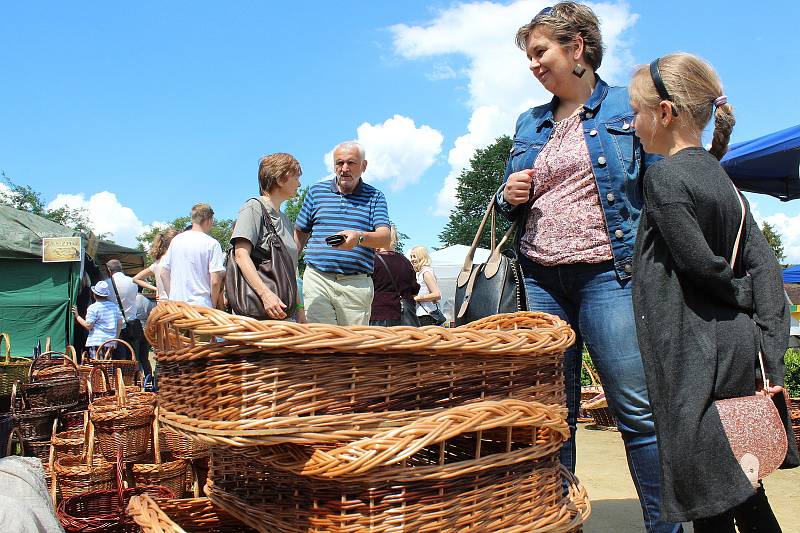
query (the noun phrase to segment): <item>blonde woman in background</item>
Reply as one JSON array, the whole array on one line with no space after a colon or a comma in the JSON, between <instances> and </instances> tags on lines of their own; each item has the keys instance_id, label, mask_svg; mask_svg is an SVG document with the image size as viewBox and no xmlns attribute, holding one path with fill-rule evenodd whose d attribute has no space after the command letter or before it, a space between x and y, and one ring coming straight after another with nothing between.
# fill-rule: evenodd
<instances>
[{"instance_id":1,"label":"blonde woman in background","mask_svg":"<svg viewBox=\"0 0 800 533\"><path fill-rule=\"evenodd\" d=\"M412 249L410 253L410 258L412 265L417 273L416 280L420 287L418 294L413 298L417 303L417 315L419 318L421 326L436 325L440 325L445 322L445 318L439 309L437 302L441 300L441 294L434 271L431 265L431 259L427 249L422 246L417 246Z\"/></svg>"},{"instance_id":2,"label":"blonde woman in background","mask_svg":"<svg viewBox=\"0 0 800 533\"><path fill-rule=\"evenodd\" d=\"M173 228L167 228L156 235L150 247L149 254L153 259L153 263L149 266L136 274L132 279L134 283L145 289L151 290L156 293L156 300L167 300L167 294L161 286L159 261L166 253L169 247L170 242L178 231ZM152 285L146 280L151 277L155 278L156 285Z\"/></svg>"}]
</instances>

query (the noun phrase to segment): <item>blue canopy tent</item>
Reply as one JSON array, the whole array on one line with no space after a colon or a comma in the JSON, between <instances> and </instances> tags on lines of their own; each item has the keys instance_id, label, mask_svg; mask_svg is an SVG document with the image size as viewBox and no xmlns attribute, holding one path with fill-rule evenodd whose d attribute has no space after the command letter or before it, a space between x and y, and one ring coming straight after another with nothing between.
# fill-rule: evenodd
<instances>
[{"instance_id":1,"label":"blue canopy tent","mask_svg":"<svg viewBox=\"0 0 800 533\"><path fill-rule=\"evenodd\" d=\"M800 283L800 265L785 269L783 272L783 283Z\"/></svg>"},{"instance_id":2,"label":"blue canopy tent","mask_svg":"<svg viewBox=\"0 0 800 533\"><path fill-rule=\"evenodd\" d=\"M747 141L733 144L721 162L731 179L741 190L751 192L771 195L785 201L800 198L800 125Z\"/></svg>"}]
</instances>

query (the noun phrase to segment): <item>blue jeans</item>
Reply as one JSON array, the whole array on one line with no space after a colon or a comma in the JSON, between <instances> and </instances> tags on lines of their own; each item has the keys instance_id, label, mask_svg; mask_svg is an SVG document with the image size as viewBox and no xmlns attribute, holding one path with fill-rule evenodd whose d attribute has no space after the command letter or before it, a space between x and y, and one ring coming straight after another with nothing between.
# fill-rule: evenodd
<instances>
[{"instance_id":1,"label":"blue jeans","mask_svg":"<svg viewBox=\"0 0 800 533\"><path fill-rule=\"evenodd\" d=\"M577 264L546 267L537 264L520 254L528 300L529 309L556 315L568 322L576 333L576 344L565 352L564 368L569 425L572 437L561 449L561 462L574 472L576 460L575 437L580 396L581 350L585 342L599 374L610 409L615 416L624 442L630 471L642 506L646 530L650 532L682 532L681 524L669 524L660 521L660 465L653 418L650 407L643 366L637 340L632 306L630 281L622 282L618 279L612 261L596 264Z\"/></svg>"}]
</instances>

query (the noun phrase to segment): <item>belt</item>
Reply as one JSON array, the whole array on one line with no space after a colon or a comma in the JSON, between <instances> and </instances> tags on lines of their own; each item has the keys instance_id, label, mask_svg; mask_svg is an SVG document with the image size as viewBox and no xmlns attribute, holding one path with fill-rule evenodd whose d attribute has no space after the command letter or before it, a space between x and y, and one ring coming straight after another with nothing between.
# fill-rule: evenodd
<instances>
[{"instance_id":1,"label":"belt","mask_svg":"<svg viewBox=\"0 0 800 533\"><path fill-rule=\"evenodd\" d=\"M326 272L320 270L310 266L307 266L319 274L326 278L338 281L341 280L351 280L371 278L373 274L365 273L345 274Z\"/></svg>"}]
</instances>

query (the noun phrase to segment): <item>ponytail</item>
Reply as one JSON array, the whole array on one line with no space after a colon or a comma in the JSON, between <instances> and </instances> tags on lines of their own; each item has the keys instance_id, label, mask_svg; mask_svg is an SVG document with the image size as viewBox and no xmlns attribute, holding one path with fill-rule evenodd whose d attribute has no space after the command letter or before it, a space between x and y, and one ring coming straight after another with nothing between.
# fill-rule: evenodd
<instances>
[{"instance_id":1,"label":"ponytail","mask_svg":"<svg viewBox=\"0 0 800 533\"><path fill-rule=\"evenodd\" d=\"M715 108L714 113L714 126L712 142L709 152L719 160L727 153L729 142L733 128L736 122L733 112L733 107L726 103Z\"/></svg>"}]
</instances>

